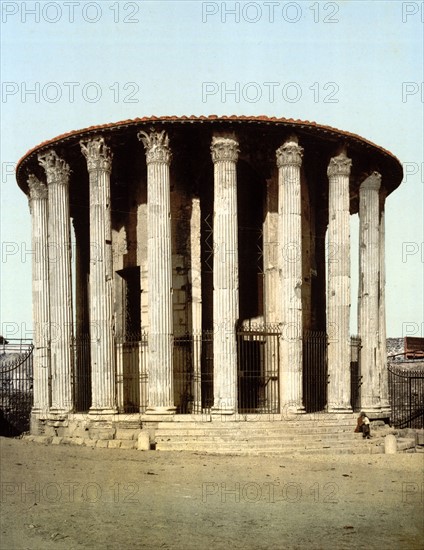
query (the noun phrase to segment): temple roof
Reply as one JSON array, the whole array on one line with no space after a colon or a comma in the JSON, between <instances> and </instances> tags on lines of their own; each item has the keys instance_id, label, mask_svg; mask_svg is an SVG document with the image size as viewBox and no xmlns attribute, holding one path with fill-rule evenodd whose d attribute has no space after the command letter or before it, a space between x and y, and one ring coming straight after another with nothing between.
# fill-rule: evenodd
<instances>
[{"instance_id":1,"label":"temple roof","mask_svg":"<svg viewBox=\"0 0 424 550\"><path fill-rule=\"evenodd\" d=\"M22 189L26 189L25 174L21 173L23 168L34 155L49 148L86 137L104 132L112 131L151 124L200 124L215 124L219 123L250 124L281 126L287 128L309 130L317 135L341 138L345 141L355 143L373 149L381 155L391 160L396 167L402 171L400 162L391 152L356 134L329 126L319 124L313 121L306 121L290 118L269 117L264 115L252 116L237 115L223 116L214 115L204 116L154 116L137 118L91 126L61 134L51 139L44 141L31 149L18 161L16 171L18 183ZM399 178L398 185L403 178Z\"/></svg>"}]
</instances>

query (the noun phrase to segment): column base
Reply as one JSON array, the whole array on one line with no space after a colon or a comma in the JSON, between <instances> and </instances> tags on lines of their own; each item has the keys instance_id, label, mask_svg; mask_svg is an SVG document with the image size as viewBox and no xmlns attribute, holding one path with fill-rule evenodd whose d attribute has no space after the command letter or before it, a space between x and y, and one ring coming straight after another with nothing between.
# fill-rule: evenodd
<instances>
[{"instance_id":1,"label":"column base","mask_svg":"<svg viewBox=\"0 0 424 550\"><path fill-rule=\"evenodd\" d=\"M392 414L392 411L390 406L382 406L381 409L381 416L384 418L390 418Z\"/></svg>"},{"instance_id":2,"label":"column base","mask_svg":"<svg viewBox=\"0 0 424 550\"><path fill-rule=\"evenodd\" d=\"M49 409L34 408L34 406L31 410L31 414L40 419L47 419L49 413Z\"/></svg>"},{"instance_id":3,"label":"column base","mask_svg":"<svg viewBox=\"0 0 424 550\"><path fill-rule=\"evenodd\" d=\"M111 415L118 414L118 409L115 407L109 408L105 408L91 407L89 410L89 415Z\"/></svg>"},{"instance_id":4,"label":"column base","mask_svg":"<svg viewBox=\"0 0 424 550\"><path fill-rule=\"evenodd\" d=\"M215 407L212 407L211 410L211 415L234 415L236 412L233 408L231 409Z\"/></svg>"},{"instance_id":5,"label":"column base","mask_svg":"<svg viewBox=\"0 0 424 550\"><path fill-rule=\"evenodd\" d=\"M327 409L328 414L329 413L342 414L351 414L353 411L351 406L329 406Z\"/></svg>"},{"instance_id":6,"label":"column base","mask_svg":"<svg viewBox=\"0 0 424 550\"><path fill-rule=\"evenodd\" d=\"M147 407L145 414L150 415L174 415L176 412L176 407L174 406L168 406L163 407Z\"/></svg>"},{"instance_id":7,"label":"column base","mask_svg":"<svg viewBox=\"0 0 424 550\"><path fill-rule=\"evenodd\" d=\"M47 420L49 420L57 422L62 422L67 420L68 416L71 412L71 410L59 409L54 409L50 408L47 415Z\"/></svg>"}]
</instances>

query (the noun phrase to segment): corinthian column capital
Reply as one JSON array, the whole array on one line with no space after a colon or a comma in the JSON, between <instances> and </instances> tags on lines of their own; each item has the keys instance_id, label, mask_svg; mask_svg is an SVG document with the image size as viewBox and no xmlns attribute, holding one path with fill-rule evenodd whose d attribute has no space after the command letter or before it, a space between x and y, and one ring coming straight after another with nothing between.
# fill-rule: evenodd
<instances>
[{"instance_id":1,"label":"corinthian column capital","mask_svg":"<svg viewBox=\"0 0 424 550\"><path fill-rule=\"evenodd\" d=\"M87 161L88 171L99 170L111 172L113 154L110 149L106 144L103 137L95 137L95 138L80 141L81 150Z\"/></svg>"},{"instance_id":2,"label":"corinthian column capital","mask_svg":"<svg viewBox=\"0 0 424 550\"><path fill-rule=\"evenodd\" d=\"M328 166L327 173L328 177L336 176L341 175L345 176L349 176L350 174L352 164L352 160L347 157L345 153L338 154L338 156L331 158Z\"/></svg>"},{"instance_id":3,"label":"corinthian column capital","mask_svg":"<svg viewBox=\"0 0 424 550\"><path fill-rule=\"evenodd\" d=\"M281 146L277 149L276 153L277 163L277 167L280 168L284 166L291 166L300 167L302 162L303 151L302 147L298 145L297 138L293 137L288 140Z\"/></svg>"},{"instance_id":4,"label":"corinthian column capital","mask_svg":"<svg viewBox=\"0 0 424 550\"><path fill-rule=\"evenodd\" d=\"M47 179L47 184L57 183L66 185L69 181L69 177L70 171L69 165L62 159L58 156L54 150L51 150L46 153L38 155L38 159L39 163L45 171Z\"/></svg>"},{"instance_id":5,"label":"corinthian column capital","mask_svg":"<svg viewBox=\"0 0 424 550\"><path fill-rule=\"evenodd\" d=\"M169 138L165 131L159 132L152 130L149 134L141 130L137 135L138 139L142 142L146 151L146 160L147 164L154 163L165 163L169 165L171 161L172 155L169 145Z\"/></svg>"},{"instance_id":6,"label":"corinthian column capital","mask_svg":"<svg viewBox=\"0 0 424 550\"><path fill-rule=\"evenodd\" d=\"M375 171L363 181L360 186L360 190L372 190L379 191L381 184L382 175L379 173Z\"/></svg>"},{"instance_id":7,"label":"corinthian column capital","mask_svg":"<svg viewBox=\"0 0 424 550\"><path fill-rule=\"evenodd\" d=\"M30 201L36 199L47 200L48 196L48 189L46 185L37 178L33 173L28 176L27 183L28 183L30 196L29 197Z\"/></svg>"},{"instance_id":8,"label":"corinthian column capital","mask_svg":"<svg viewBox=\"0 0 424 550\"><path fill-rule=\"evenodd\" d=\"M238 143L235 139L215 136L212 139L211 150L212 156L212 160L215 164L217 162L228 161L237 162L239 150Z\"/></svg>"}]
</instances>

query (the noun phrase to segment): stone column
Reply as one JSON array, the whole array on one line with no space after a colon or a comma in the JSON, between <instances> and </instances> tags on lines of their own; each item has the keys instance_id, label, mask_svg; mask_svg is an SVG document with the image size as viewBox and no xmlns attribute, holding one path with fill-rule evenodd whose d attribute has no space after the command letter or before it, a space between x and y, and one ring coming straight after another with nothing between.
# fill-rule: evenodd
<instances>
[{"instance_id":1,"label":"stone column","mask_svg":"<svg viewBox=\"0 0 424 550\"><path fill-rule=\"evenodd\" d=\"M66 162L58 156L53 149L46 153L38 155L39 164L44 168L47 177L48 195L49 269L51 346L51 372L52 398L50 412L54 415L61 417L73 409L72 369L73 365L72 341L73 329L71 271L70 223L69 208L69 177L70 169Z\"/></svg>"},{"instance_id":2,"label":"stone column","mask_svg":"<svg viewBox=\"0 0 424 550\"><path fill-rule=\"evenodd\" d=\"M190 267L189 280L191 287L191 298L190 302L191 310L190 325L192 336L193 384L193 413L202 413L201 386L201 366L202 344L202 308L201 279L201 218L200 199L194 196L191 201L190 234L189 238L190 254Z\"/></svg>"},{"instance_id":3,"label":"stone column","mask_svg":"<svg viewBox=\"0 0 424 550\"><path fill-rule=\"evenodd\" d=\"M33 363L34 377L33 387L34 401L32 412L42 418L46 416L50 403L49 379L50 373L50 311L49 288L48 239L48 195L47 186L38 180L32 173L28 179L29 193L29 204L31 213L32 229L32 283L34 338L34 359Z\"/></svg>"},{"instance_id":4,"label":"stone column","mask_svg":"<svg viewBox=\"0 0 424 550\"><path fill-rule=\"evenodd\" d=\"M337 156L331 159L327 171L329 182L329 210L327 262L328 268L327 313L328 357L328 384L327 407L330 412L351 412L350 395L351 391L350 382L350 239L350 207L349 178L352 161L343 152Z\"/></svg>"},{"instance_id":5,"label":"stone column","mask_svg":"<svg viewBox=\"0 0 424 550\"><path fill-rule=\"evenodd\" d=\"M389 397L388 372L387 370L386 325L386 315L385 292L386 278L385 255L385 212L386 190L382 188L380 191L380 214L379 237L380 276L379 283L379 364L380 380L381 402L382 415L389 417L391 416L391 409Z\"/></svg>"},{"instance_id":6,"label":"stone column","mask_svg":"<svg viewBox=\"0 0 424 550\"><path fill-rule=\"evenodd\" d=\"M92 401L89 413L98 414L111 414L117 411L116 404L116 374L114 340L113 299L113 279L110 180L112 164L112 155L110 149L105 143L103 137L98 137L80 142L81 150L86 159L89 176L90 218L90 272L89 281L90 340Z\"/></svg>"},{"instance_id":7,"label":"stone column","mask_svg":"<svg viewBox=\"0 0 424 550\"><path fill-rule=\"evenodd\" d=\"M263 229L263 237L264 241L263 252L264 292L264 318L266 331L276 333L278 329L277 325L280 321L281 298L278 250L278 184L276 175L267 181L267 190L265 206ZM267 335L265 343L265 354L264 369L261 374L264 378L265 385L264 390L265 410L275 413L279 413L279 389L278 385L279 353L279 340L274 336Z\"/></svg>"},{"instance_id":8,"label":"stone column","mask_svg":"<svg viewBox=\"0 0 424 550\"><path fill-rule=\"evenodd\" d=\"M360 369L362 378L361 393L361 408L368 413L381 412L380 378L378 369L379 357L379 284L380 258L380 244L379 227L380 223L379 208L379 191L381 183L381 176L378 172L374 172L360 184L359 199L360 234L359 239L359 288L358 311L358 327L361 340L360 361Z\"/></svg>"},{"instance_id":9,"label":"stone column","mask_svg":"<svg viewBox=\"0 0 424 550\"><path fill-rule=\"evenodd\" d=\"M149 307L148 364L148 407L146 412L152 414L166 414L175 413L173 379L173 319L172 296L172 258L170 196L170 170L171 154L168 137L165 131L159 132L153 130L148 134L142 130L138 134L138 138L142 141L146 151L147 175L148 240L147 249L148 267Z\"/></svg>"},{"instance_id":10,"label":"stone column","mask_svg":"<svg viewBox=\"0 0 424 550\"><path fill-rule=\"evenodd\" d=\"M237 197L237 180L236 165L239 151L238 143L234 138L214 136L212 140L211 150L214 167L214 181L213 262L213 322L214 326L213 343L214 365L214 403L212 413L232 414L237 412L237 354L236 327L239 316L238 240Z\"/></svg>"},{"instance_id":11,"label":"stone column","mask_svg":"<svg viewBox=\"0 0 424 550\"><path fill-rule=\"evenodd\" d=\"M278 202L279 225L278 229L279 237L279 267L281 274L281 315L282 327L281 348L280 389L281 409L286 412L289 407L291 412L300 413L304 412L302 393L302 344L303 330L302 307L302 227L301 204L301 168L303 148L298 145L297 137L292 136L276 151L279 193Z\"/></svg>"}]
</instances>

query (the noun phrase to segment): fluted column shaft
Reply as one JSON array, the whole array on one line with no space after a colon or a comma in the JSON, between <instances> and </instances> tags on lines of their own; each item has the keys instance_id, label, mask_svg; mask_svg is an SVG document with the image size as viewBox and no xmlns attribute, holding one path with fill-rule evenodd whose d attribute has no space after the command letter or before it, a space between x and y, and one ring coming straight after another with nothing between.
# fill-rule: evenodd
<instances>
[{"instance_id":1,"label":"fluted column shaft","mask_svg":"<svg viewBox=\"0 0 424 550\"><path fill-rule=\"evenodd\" d=\"M327 170L329 181L329 213L328 236L328 276L327 309L328 361L328 385L327 406L329 411L338 412L346 412L351 410L350 395L350 293L350 211L349 178L352 161L342 153L331 159Z\"/></svg>"},{"instance_id":2,"label":"fluted column shaft","mask_svg":"<svg viewBox=\"0 0 424 550\"><path fill-rule=\"evenodd\" d=\"M381 407L379 360L379 275L380 268L379 203L379 191L381 183L381 175L375 172L360 185L359 200L360 233L359 244L359 261L360 269L359 286L358 321L359 335L361 339L360 366L362 379L361 392L361 408L367 412L380 411Z\"/></svg>"},{"instance_id":3,"label":"fluted column shaft","mask_svg":"<svg viewBox=\"0 0 424 550\"><path fill-rule=\"evenodd\" d=\"M278 207L278 184L277 177L272 177L267 183L267 189L263 228L263 238L264 242L263 251L264 293L264 319L267 331L276 330L277 325L280 321L281 299L278 248L278 226L279 222ZM262 375L265 381L265 387L260 390L264 392L265 409L274 413L279 413L278 361L279 353L279 344L275 338L267 337L264 350L265 356Z\"/></svg>"},{"instance_id":4,"label":"fluted column shaft","mask_svg":"<svg viewBox=\"0 0 424 550\"><path fill-rule=\"evenodd\" d=\"M113 275L111 219L110 178L112 163L112 155L110 149L105 144L104 139L100 137L80 142L82 152L86 159L89 176L90 217L90 293L89 298L90 320L90 346L91 368L92 403L90 409L90 413L103 414L116 412L115 365L114 337L113 328Z\"/></svg>"},{"instance_id":5,"label":"fluted column shaft","mask_svg":"<svg viewBox=\"0 0 424 550\"><path fill-rule=\"evenodd\" d=\"M297 143L297 138L291 137L276 152L278 171L278 186L279 190L278 205L279 222L278 227L279 241L279 268L281 275L281 315L282 327L281 350L280 388L280 405L283 411L289 407L295 412L303 412L302 381L302 338L303 334L302 307L302 227L301 204L301 166L303 150Z\"/></svg>"},{"instance_id":6,"label":"fluted column shaft","mask_svg":"<svg viewBox=\"0 0 424 550\"><path fill-rule=\"evenodd\" d=\"M391 409L390 405L387 364L386 327L386 313L385 292L386 278L385 255L385 210L386 190L380 189L380 214L379 237L380 266L379 293L379 365L378 369L380 373L381 407L383 412L390 416Z\"/></svg>"},{"instance_id":7,"label":"fluted column shaft","mask_svg":"<svg viewBox=\"0 0 424 550\"><path fill-rule=\"evenodd\" d=\"M28 182L30 195L29 201L32 225L32 281L34 338L33 385L34 402L32 411L43 417L48 411L50 403L49 378L50 372L50 311L49 288L48 239L48 195L47 186L38 180L34 175L29 175Z\"/></svg>"},{"instance_id":8,"label":"fluted column shaft","mask_svg":"<svg viewBox=\"0 0 424 550\"><path fill-rule=\"evenodd\" d=\"M51 375L52 395L50 413L65 414L73 409L72 366L72 319L71 257L70 236L69 193L69 165L52 150L44 154L38 156L39 162L46 172L48 191L49 274L50 300L51 346Z\"/></svg>"},{"instance_id":9,"label":"fluted column shaft","mask_svg":"<svg viewBox=\"0 0 424 550\"><path fill-rule=\"evenodd\" d=\"M214 365L214 401L213 412L217 413L230 414L237 411L237 353L236 330L239 314L238 240L237 193L237 180L236 165L238 157L238 143L236 139L214 136L211 147L212 158L214 165L214 211L213 234L213 320L214 328L213 343Z\"/></svg>"},{"instance_id":10,"label":"fluted column shaft","mask_svg":"<svg viewBox=\"0 0 424 550\"><path fill-rule=\"evenodd\" d=\"M171 235L170 186L170 169L171 155L168 136L163 131L159 133L153 131L148 134L144 132L138 132L139 139L143 142L146 152L147 174L148 242L147 244L149 299L148 375L148 405L147 412L153 414L175 413L173 381L173 320L172 297L172 258Z\"/></svg>"},{"instance_id":11,"label":"fluted column shaft","mask_svg":"<svg viewBox=\"0 0 424 550\"><path fill-rule=\"evenodd\" d=\"M190 271L189 280L191 287L191 329L193 337L192 350L193 372L193 408L192 412L199 413L202 411L201 386L201 367L202 345L201 332L202 334L202 323L201 262L201 216L200 199L194 196L191 201L190 235L189 239L190 245Z\"/></svg>"}]
</instances>

